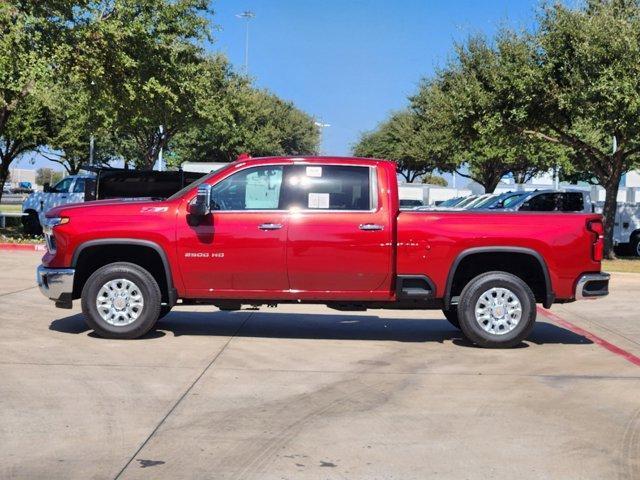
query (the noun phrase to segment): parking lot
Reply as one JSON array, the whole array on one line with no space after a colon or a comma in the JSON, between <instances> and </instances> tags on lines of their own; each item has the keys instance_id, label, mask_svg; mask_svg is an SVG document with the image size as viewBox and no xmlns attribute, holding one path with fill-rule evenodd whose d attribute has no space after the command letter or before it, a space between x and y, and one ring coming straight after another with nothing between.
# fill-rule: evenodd
<instances>
[{"instance_id":1,"label":"parking lot","mask_svg":"<svg viewBox=\"0 0 640 480\"><path fill-rule=\"evenodd\" d=\"M211 307L176 308L144 340L110 341L93 336L84 324L77 301L74 310L60 310L39 294L33 280L39 254L0 251L0 478L95 479L134 478L289 479L342 479L507 478L636 479L640 477L640 321L638 305L640 274L614 274L608 299L553 307L551 316L542 316L528 342L512 350L485 350L471 347L438 311L378 311L343 313L316 306L294 306L226 313Z\"/></svg>"}]
</instances>

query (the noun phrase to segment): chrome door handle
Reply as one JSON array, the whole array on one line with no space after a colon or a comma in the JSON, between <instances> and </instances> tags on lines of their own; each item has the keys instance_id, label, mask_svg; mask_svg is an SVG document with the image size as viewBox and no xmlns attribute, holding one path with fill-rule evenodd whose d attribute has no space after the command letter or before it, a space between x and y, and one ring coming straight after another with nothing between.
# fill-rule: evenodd
<instances>
[{"instance_id":1,"label":"chrome door handle","mask_svg":"<svg viewBox=\"0 0 640 480\"><path fill-rule=\"evenodd\" d=\"M266 223L259 225L259 227L258 228L262 230L277 230L281 229L283 225L282 224L270 223Z\"/></svg>"},{"instance_id":2,"label":"chrome door handle","mask_svg":"<svg viewBox=\"0 0 640 480\"><path fill-rule=\"evenodd\" d=\"M368 223L366 224L360 224L359 227L360 230L369 231L376 231L383 230L383 225L381 225Z\"/></svg>"}]
</instances>

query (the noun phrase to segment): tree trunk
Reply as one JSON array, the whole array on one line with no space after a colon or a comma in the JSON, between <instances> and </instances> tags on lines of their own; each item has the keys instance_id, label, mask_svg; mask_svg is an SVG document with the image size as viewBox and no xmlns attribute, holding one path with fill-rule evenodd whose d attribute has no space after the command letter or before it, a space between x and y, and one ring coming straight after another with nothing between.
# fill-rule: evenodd
<instances>
[{"instance_id":1,"label":"tree trunk","mask_svg":"<svg viewBox=\"0 0 640 480\"><path fill-rule=\"evenodd\" d=\"M619 184L621 179L621 175L617 175L606 184L604 186L606 192L603 210L604 224L604 257L608 259L614 259L615 255L613 247L613 241L615 221L617 210L617 197L619 188Z\"/></svg>"},{"instance_id":2,"label":"tree trunk","mask_svg":"<svg viewBox=\"0 0 640 480\"><path fill-rule=\"evenodd\" d=\"M476 181L482 185L485 189L485 193L493 193L502 179L502 175L497 176L493 175L486 175L485 177L477 180Z\"/></svg>"},{"instance_id":3,"label":"tree trunk","mask_svg":"<svg viewBox=\"0 0 640 480\"><path fill-rule=\"evenodd\" d=\"M2 188L9 175L9 163L6 163L6 166L4 160L3 162L0 166L0 202L1 202L3 194Z\"/></svg>"}]
</instances>

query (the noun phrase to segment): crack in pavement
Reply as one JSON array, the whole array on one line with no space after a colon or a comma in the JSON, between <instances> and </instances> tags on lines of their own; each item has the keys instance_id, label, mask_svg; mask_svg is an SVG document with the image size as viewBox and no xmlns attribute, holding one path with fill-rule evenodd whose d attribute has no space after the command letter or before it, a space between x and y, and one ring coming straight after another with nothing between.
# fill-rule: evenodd
<instances>
[{"instance_id":1,"label":"crack in pavement","mask_svg":"<svg viewBox=\"0 0 640 480\"><path fill-rule=\"evenodd\" d=\"M0 297L2 297L10 295L27 291L33 289L37 288L37 286L31 286L33 287L29 287L19 290L0 294Z\"/></svg>"},{"instance_id":2,"label":"crack in pavement","mask_svg":"<svg viewBox=\"0 0 640 480\"><path fill-rule=\"evenodd\" d=\"M114 480L118 480L123 474L135 458L155 435L168 418L176 409L179 405L187 396L191 392L194 387L228 347L230 343L239 333L244 326L253 315L253 311L242 321L238 327L229 338L222 348L218 351L207 365L188 387L179 397L177 400L139 447L129 459L114 478Z\"/></svg>"}]
</instances>

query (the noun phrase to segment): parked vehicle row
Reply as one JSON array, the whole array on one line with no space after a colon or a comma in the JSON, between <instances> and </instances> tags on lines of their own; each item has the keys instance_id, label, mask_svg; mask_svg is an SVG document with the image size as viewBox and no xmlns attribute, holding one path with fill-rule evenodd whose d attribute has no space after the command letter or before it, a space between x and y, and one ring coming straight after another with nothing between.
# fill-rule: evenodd
<instances>
[{"instance_id":1,"label":"parked vehicle row","mask_svg":"<svg viewBox=\"0 0 640 480\"><path fill-rule=\"evenodd\" d=\"M516 191L497 194L474 195L456 198L443 202L436 207L422 207L422 209L450 209L483 210L535 211L544 212L577 212L592 213L594 210L589 193L581 190L536 190L529 192L520 192Z\"/></svg>"}]
</instances>

